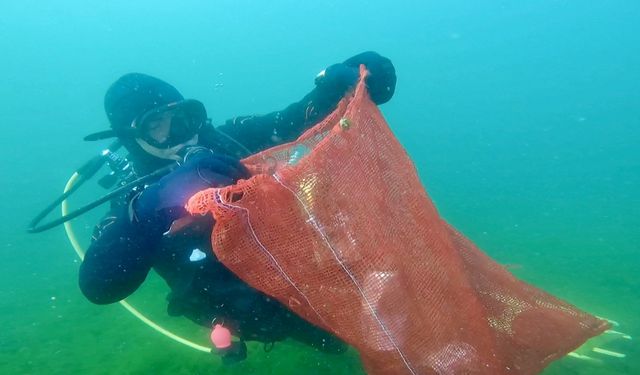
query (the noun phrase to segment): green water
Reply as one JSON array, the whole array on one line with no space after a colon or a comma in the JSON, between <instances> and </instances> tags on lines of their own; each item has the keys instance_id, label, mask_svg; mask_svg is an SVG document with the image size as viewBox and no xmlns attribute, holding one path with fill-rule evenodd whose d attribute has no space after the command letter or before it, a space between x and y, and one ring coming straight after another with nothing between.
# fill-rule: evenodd
<instances>
[{"instance_id":1,"label":"green water","mask_svg":"<svg viewBox=\"0 0 640 375\"><path fill-rule=\"evenodd\" d=\"M443 216L501 263L512 264L518 276L590 312L621 322L617 329L640 338L640 261L640 128L640 4L636 1L399 1L306 2L292 1L215 1L153 2L41 1L4 2L0 14L0 106L2 174L0 297L0 374L194 374L349 374L362 372L356 355L326 356L292 342L279 343L270 353L251 345L248 360L234 367L223 367L217 358L180 346L149 330L118 306L95 306L86 301L77 288L78 262L61 228L39 235L27 235L24 230L29 219L61 190L72 171L105 145L82 142L83 135L108 127L101 103L107 86L122 74L138 70L173 82L185 96L202 100L217 124L230 117L279 110L311 90L316 72L363 50L373 49L392 59L398 71L398 86L393 100L382 108L394 131L411 155L430 194ZM624 359L605 357L601 364L566 358L551 365L544 374L640 374L639 341L615 340L602 346L628 354ZM166 316L163 303L165 286L154 276L131 300L159 322L205 344L207 332L183 320ZM84 245L100 212L95 212L74 222ZM77 204L101 192L92 185L72 203Z\"/></svg>"}]
</instances>

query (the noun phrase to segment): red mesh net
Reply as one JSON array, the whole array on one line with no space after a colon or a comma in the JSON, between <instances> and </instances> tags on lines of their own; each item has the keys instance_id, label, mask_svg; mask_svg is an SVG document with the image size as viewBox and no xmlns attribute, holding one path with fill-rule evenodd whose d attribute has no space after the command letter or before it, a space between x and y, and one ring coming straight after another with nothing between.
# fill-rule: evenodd
<instances>
[{"instance_id":1,"label":"red mesh net","mask_svg":"<svg viewBox=\"0 0 640 375\"><path fill-rule=\"evenodd\" d=\"M589 338L604 331L607 324L534 287L520 281L491 259L442 219L426 193L407 154L393 135L375 104L370 101L364 84L360 83L352 96L343 100L331 115L294 142L270 149L243 161L256 174L250 179L226 188L205 190L192 197L187 208L191 213L212 214L217 221L211 236L214 252L224 264L250 285L276 298L306 320L333 333L357 349L368 372L372 374L529 374L538 372L550 362L566 354Z\"/></svg>"}]
</instances>

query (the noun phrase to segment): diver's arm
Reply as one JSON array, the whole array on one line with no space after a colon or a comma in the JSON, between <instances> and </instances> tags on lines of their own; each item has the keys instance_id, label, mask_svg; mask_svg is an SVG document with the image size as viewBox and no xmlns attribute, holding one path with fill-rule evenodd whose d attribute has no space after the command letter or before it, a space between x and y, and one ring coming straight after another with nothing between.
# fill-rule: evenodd
<instances>
[{"instance_id":1,"label":"diver's arm","mask_svg":"<svg viewBox=\"0 0 640 375\"><path fill-rule=\"evenodd\" d=\"M316 87L301 100L290 105L283 110L260 116L237 117L216 128L237 141L254 153L276 145L294 140L305 131L323 119L334 110L341 99L357 82L359 75L359 65L364 64L370 72L366 82L372 99L376 104L382 104L388 101L393 96L396 81L395 70L390 60L374 52L366 52L355 56L341 63L330 66L316 78Z\"/></svg>"},{"instance_id":2,"label":"diver's arm","mask_svg":"<svg viewBox=\"0 0 640 375\"><path fill-rule=\"evenodd\" d=\"M128 207L124 206L117 210L114 215L107 215L96 228L92 242L80 267L79 278L80 289L87 299L96 304L108 304L122 300L134 292L142 283L145 279L152 266L154 256L150 236L141 233L141 229L129 219Z\"/></svg>"},{"instance_id":3,"label":"diver's arm","mask_svg":"<svg viewBox=\"0 0 640 375\"><path fill-rule=\"evenodd\" d=\"M274 146L294 140L306 130L318 122L332 111L349 87L345 85L341 90L324 90L317 87L308 94L301 100L290 105L283 110L270 113L265 115L255 116L237 117L227 120L225 124L216 128L217 131L229 136L244 146L252 154Z\"/></svg>"},{"instance_id":4,"label":"diver's arm","mask_svg":"<svg viewBox=\"0 0 640 375\"><path fill-rule=\"evenodd\" d=\"M249 178L249 173L238 160L203 149L199 152L195 152L178 168L146 188L127 203L113 209L114 215L108 216L96 229L93 242L86 254L80 269L80 287L85 296L91 301L98 304L106 304L116 302L130 295L142 284L153 265L164 234L170 229L172 223L186 215L184 206L189 198L198 191L211 187L227 186L242 178Z\"/></svg>"}]
</instances>

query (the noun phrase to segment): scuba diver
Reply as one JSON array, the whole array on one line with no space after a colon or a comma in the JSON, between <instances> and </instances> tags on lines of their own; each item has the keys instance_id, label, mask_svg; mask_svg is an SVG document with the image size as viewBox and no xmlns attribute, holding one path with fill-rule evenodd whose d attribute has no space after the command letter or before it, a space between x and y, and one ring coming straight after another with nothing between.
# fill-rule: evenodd
<instances>
[{"instance_id":1,"label":"scuba diver","mask_svg":"<svg viewBox=\"0 0 640 375\"><path fill-rule=\"evenodd\" d=\"M291 141L322 120L335 109L338 103L357 83L360 64L364 64L370 72L366 82L372 99L376 104L386 103L393 96L396 82L395 70L390 60L374 52L365 52L327 68L316 77L314 89L301 100L282 110L260 116L236 117L219 126L212 126L202 102L185 98L171 85L159 79L139 73L125 74L107 90L104 105L112 129L89 135L87 139L94 140L117 137L129 153L128 160L135 176L143 176L170 165L175 167L168 173L143 187L138 187L112 200L110 211L95 228L90 246L80 267L79 286L86 298L95 304L110 304L126 298L141 285L152 267L169 285L168 315L183 316L210 329L214 324L223 326L241 340L218 351L228 363L246 358L246 340L260 341L267 346L287 338L292 338L325 352L340 353L346 349L346 344L330 334L312 325L288 310L284 305L246 284L219 262L212 251L210 238L213 219L204 217L177 229L179 221L187 216L184 206L189 197L199 191L211 187L222 187L250 177L248 172L238 159L277 145Z\"/></svg>"}]
</instances>

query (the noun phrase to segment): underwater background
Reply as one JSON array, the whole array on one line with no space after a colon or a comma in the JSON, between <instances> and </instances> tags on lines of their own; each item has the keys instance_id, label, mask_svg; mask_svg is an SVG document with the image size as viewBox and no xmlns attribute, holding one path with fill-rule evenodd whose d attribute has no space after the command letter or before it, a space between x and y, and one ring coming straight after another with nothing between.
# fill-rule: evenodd
<instances>
[{"instance_id":1,"label":"underwater background","mask_svg":"<svg viewBox=\"0 0 640 375\"><path fill-rule=\"evenodd\" d=\"M519 277L594 314L619 322L615 329L635 338L629 341L616 334L598 338L595 345L627 355L622 359L584 351L597 362L566 358L553 363L543 374L639 374L640 366L640 186L640 1L498 1L244 1L41 1L3 1L0 16L0 127L1 172L0 249L0 373L5 374L358 374L362 372L356 353L339 356L324 355L291 341L280 342L267 354L260 345L250 345L248 360L234 366L223 366L218 358L181 346L150 330L117 305L97 306L86 301L76 285L79 262L61 227L34 236L26 233L27 222L59 193L74 170L108 144L83 142L84 135L109 127L102 105L105 91L120 75L134 71L154 75L175 85L185 97L202 100L216 125L231 117L280 110L312 90L314 76L324 68L365 50L375 50L393 61L399 78L394 99L381 107L392 128L413 159L427 190L444 218ZM130 300L154 320L205 345L208 332L181 318L168 318L165 309L166 286L154 274ZM83 244L87 245L92 227L105 210L104 206L73 222ZM70 202L75 207L105 193L92 182Z\"/></svg>"}]
</instances>

